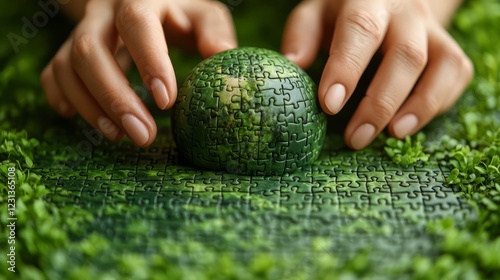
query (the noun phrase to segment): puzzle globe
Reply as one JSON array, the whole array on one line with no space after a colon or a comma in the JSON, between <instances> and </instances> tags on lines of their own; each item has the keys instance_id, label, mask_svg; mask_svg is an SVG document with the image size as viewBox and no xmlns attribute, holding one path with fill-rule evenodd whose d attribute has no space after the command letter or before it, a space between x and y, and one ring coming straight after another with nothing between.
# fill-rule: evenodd
<instances>
[{"instance_id":1,"label":"puzzle globe","mask_svg":"<svg viewBox=\"0 0 500 280\"><path fill-rule=\"evenodd\" d=\"M222 52L204 60L193 69L179 89L177 100L175 104L172 119L173 134L180 154L185 161L199 168L225 171L230 173L248 175L280 175L302 169L312 164L320 154L326 133L327 121L317 102L317 90L311 78L299 67L277 52L261 48L243 47Z\"/></svg>"}]
</instances>

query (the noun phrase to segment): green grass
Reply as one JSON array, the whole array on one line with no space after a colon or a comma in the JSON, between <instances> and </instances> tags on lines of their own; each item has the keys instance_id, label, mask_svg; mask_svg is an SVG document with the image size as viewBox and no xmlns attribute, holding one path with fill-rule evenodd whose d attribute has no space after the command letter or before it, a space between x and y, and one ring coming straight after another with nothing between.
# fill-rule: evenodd
<instances>
[{"instance_id":1,"label":"green grass","mask_svg":"<svg viewBox=\"0 0 500 280\"><path fill-rule=\"evenodd\" d=\"M17 279L57 279L64 275L70 279L166 279L184 278L201 279L273 279L294 267L292 279L344 279L349 277L370 278L381 275L396 278L410 277L417 279L491 279L500 276L500 125L500 34L495 27L500 21L500 3L495 0L477 0L468 2L456 16L451 32L474 62L475 78L464 95L453 109L432 123L417 136L400 141L393 139L386 139L385 151L396 162L407 165L431 159L443 162L452 170L447 180L448 184L459 188L461 193L476 210L479 218L464 228L458 228L450 218L428 223L428 229L439 241L440 254L436 257L418 256L395 263L389 271L382 271L370 261L370 251L363 251L350 259L324 252L327 241L319 239L313 242L313 262L300 266L301 261L312 257L299 254L292 257L278 259L270 253L261 253L244 263L234 261L231 253L216 252L198 242L174 243L166 239L157 242L161 251L148 257L135 253L112 255L107 249L115 245L99 233L83 236L80 228L96 219L85 209L74 207L58 208L44 198L48 192L39 175L30 170L39 155L52 155L51 142L71 141L60 138L65 129L75 123L59 120L46 104L38 81L39 72L58 45L67 29L51 23L39 30L39 34L20 46L20 52L16 54L6 39L0 43L0 178L0 218L2 225L0 232L0 243L3 249L7 243L8 229L3 225L7 223L7 181L8 167L16 166L17 194L16 206L17 223L16 262L18 270ZM265 21L259 25L247 24L253 15L263 12L257 5L245 2L234 8L234 13L240 15L236 20L244 44L276 48L280 37L268 35L257 41L249 40L274 23ZM21 32L21 16L32 16L38 7L21 2L0 4L0 33L3 39L10 32ZM175 52L175 64L181 77L198 61L197 57ZM196 256L195 252L204 252L203 258L187 271L172 260L182 257ZM145 222L129 225L130 232L141 232L149 225ZM110 207L103 210L112 215L122 215L127 209ZM8 257L1 251L0 260L2 271ZM11 275L0 271L0 279L15 279ZM272 34L279 34L281 26L274 26ZM225 242L230 242L233 237L224 235ZM206 227L217 227L217 224L210 224ZM266 240L253 240L257 243Z\"/></svg>"}]
</instances>

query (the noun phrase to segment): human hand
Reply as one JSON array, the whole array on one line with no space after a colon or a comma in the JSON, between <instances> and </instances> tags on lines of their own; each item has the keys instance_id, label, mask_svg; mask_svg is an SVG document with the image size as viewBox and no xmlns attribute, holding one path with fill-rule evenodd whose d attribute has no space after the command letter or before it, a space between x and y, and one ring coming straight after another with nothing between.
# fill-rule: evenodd
<instances>
[{"instance_id":1,"label":"human hand","mask_svg":"<svg viewBox=\"0 0 500 280\"><path fill-rule=\"evenodd\" d=\"M398 0L308 0L300 3L290 15L283 36L282 51L288 58L304 68L312 63L321 46L325 45L329 50L329 54L318 89L319 102L326 113L335 114L340 111L352 94L362 74L375 53L379 49L384 57L366 93L345 130L345 141L352 149L363 149L387 126L391 134L399 139L418 131L434 117L450 108L460 96L470 81L473 73L473 66L465 54L432 13L427 0L402 1Z\"/></svg>"},{"instance_id":2,"label":"human hand","mask_svg":"<svg viewBox=\"0 0 500 280\"><path fill-rule=\"evenodd\" d=\"M155 102L160 109L167 109L174 105L177 93L175 74L168 53L167 42L190 48L196 45L200 53L205 57L227 49L233 48L237 46L231 15L223 4L215 1L199 0L187 1L121 0L99 1L90 0L87 4L84 16L54 57L42 72L40 79L49 104L61 115L69 117L77 112L91 125L110 140L121 140L125 134L138 146L146 146L151 144L156 136L156 126L153 118L144 104L131 87L125 75L127 56L122 54L129 54L137 66L144 83L152 93Z\"/></svg>"}]
</instances>

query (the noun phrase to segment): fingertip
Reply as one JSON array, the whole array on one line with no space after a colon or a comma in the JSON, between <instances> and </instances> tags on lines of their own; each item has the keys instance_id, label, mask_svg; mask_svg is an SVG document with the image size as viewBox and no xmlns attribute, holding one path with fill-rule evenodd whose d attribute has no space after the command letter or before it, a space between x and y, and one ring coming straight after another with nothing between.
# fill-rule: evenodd
<instances>
[{"instance_id":1,"label":"fingertip","mask_svg":"<svg viewBox=\"0 0 500 280\"><path fill-rule=\"evenodd\" d=\"M391 123L390 130L391 134L395 137L399 139L404 139L405 137L413 134L415 129L418 127L419 123L418 117L415 114L409 113Z\"/></svg>"},{"instance_id":2,"label":"fingertip","mask_svg":"<svg viewBox=\"0 0 500 280\"><path fill-rule=\"evenodd\" d=\"M323 29L322 24L321 7L314 1L305 1L300 4L290 13L285 26L281 47L281 52L290 60L302 68L307 68L312 64L319 50Z\"/></svg>"},{"instance_id":3,"label":"fingertip","mask_svg":"<svg viewBox=\"0 0 500 280\"><path fill-rule=\"evenodd\" d=\"M150 86L155 102L157 105L159 109L164 110L167 108L170 103L170 100L167 88L164 82L157 78L153 78L151 81Z\"/></svg>"},{"instance_id":4,"label":"fingertip","mask_svg":"<svg viewBox=\"0 0 500 280\"><path fill-rule=\"evenodd\" d=\"M344 86L341 84L337 83L331 86L330 86L326 93L325 92L324 103L325 107L327 108L330 113L331 114L335 114L339 113L342 108L344 103L345 103L346 94L346 90Z\"/></svg>"},{"instance_id":5,"label":"fingertip","mask_svg":"<svg viewBox=\"0 0 500 280\"><path fill-rule=\"evenodd\" d=\"M282 46L282 52L285 57L303 69L307 69L313 62L319 50L311 46L301 46L299 42L291 42L282 44L287 44L294 45L293 50L289 50L289 48Z\"/></svg>"},{"instance_id":6,"label":"fingertip","mask_svg":"<svg viewBox=\"0 0 500 280\"><path fill-rule=\"evenodd\" d=\"M237 47L236 33L231 13L223 3L216 1L202 1L201 5L193 6L188 16L189 16L194 26L194 31L197 42L197 47L200 53L203 57L207 57L223 51Z\"/></svg>"},{"instance_id":7,"label":"fingertip","mask_svg":"<svg viewBox=\"0 0 500 280\"><path fill-rule=\"evenodd\" d=\"M284 53L284 56L289 60L297 64L298 60L297 54L293 53Z\"/></svg>"},{"instance_id":8,"label":"fingertip","mask_svg":"<svg viewBox=\"0 0 500 280\"><path fill-rule=\"evenodd\" d=\"M64 96L56 81L53 73L53 69L50 64L45 67L40 76L40 82L45 94L47 101L52 108L61 116L65 118L70 118L75 115L76 111L74 107L70 104Z\"/></svg>"},{"instance_id":9,"label":"fingertip","mask_svg":"<svg viewBox=\"0 0 500 280\"><path fill-rule=\"evenodd\" d=\"M349 147L355 150L360 150L364 148L370 144L373 140L373 139L376 135L377 130L375 126L374 125L369 123L359 125L350 136L351 137L346 137L346 141Z\"/></svg>"},{"instance_id":10,"label":"fingertip","mask_svg":"<svg viewBox=\"0 0 500 280\"><path fill-rule=\"evenodd\" d=\"M206 58L218 53L221 52L232 49L236 48L238 45L235 41L231 40L216 40L218 41L210 40L206 41L200 40L199 43L199 50L201 55Z\"/></svg>"},{"instance_id":11,"label":"fingertip","mask_svg":"<svg viewBox=\"0 0 500 280\"><path fill-rule=\"evenodd\" d=\"M131 113L127 113L121 117L121 122L124 129L128 136L136 146L141 147L145 147L149 146L153 142L156 135L156 126L148 127L145 122L144 122L139 118Z\"/></svg>"},{"instance_id":12,"label":"fingertip","mask_svg":"<svg viewBox=\"0 0 500 280\"><path fill-rule=\"evenodd\" d=\"M233 49L238 47L238 44L234 41L224 41L218 44L220 45L218 46L221 52L222 51Z\"/></svg>"},{"instance_id":13,"label":"fingertip","mask_svg":"<svg viewBox=\"0 0 500 280\"><path fill-rule=\"evenodd\" d=\"M60 100L59 103L57 110L60 115L66 118L70 118L74 116L76 112L76 111L68 102L64 100Z\"/></svg>"},{"instance_id":14,"label":"fingertip","mask_svg":"<svg viewBox=\"0 0 500 280\"><path fill-rule=\"evenodd\" d=\"M298 66L303 69L307 68L313 62L309 62L304 56L305 55L300 55L299 53L295 52L284 52L284 56L289 60Z\"/></svg>"}]
</instances>

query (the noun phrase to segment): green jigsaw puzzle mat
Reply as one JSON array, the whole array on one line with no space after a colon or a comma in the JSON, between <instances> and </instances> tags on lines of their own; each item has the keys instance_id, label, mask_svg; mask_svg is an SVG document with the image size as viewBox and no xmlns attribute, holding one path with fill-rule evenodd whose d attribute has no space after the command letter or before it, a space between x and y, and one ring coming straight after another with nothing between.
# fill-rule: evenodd
<instances>
[{"instance_id":1,"label":"green jigsaw puzzle mat","mask_svg":"<svg viewBox=\"0 0 500 280\"><path fill-rule=\"evenodd\" d=\"M127 140L116 143L108 142L80 118L64 120L51 111L45 101L38 80L39 73L71 28L58 15L15 53L8 41L0 41L0 247L0 279L359 279L500 279L500 82L500 36L491 27L500 21L500 3L496 0L469 1L459 12L450 31L475 63L476 77L463 97L451 111L433 121L420 135L402 140L391 139L384 133L362 152L348 149L342 141L342 130L368 83L357 87L356 95L339 115L328 119L328 134L319 158L310 168L280 176L247 176L197 169L182 161L174 142L169 113L157 110L135 71L130 74L132 86L152 111L158 126L158 136L152 146L140 149ZM232 1L223 1L233 13L241 45L278 50L284 21L293 5L286 1L276 1L276 9L262 9L268 1ZM39 10L38 6L20 2L0 5L0 19L10 19L0 25L0 33L21 32L23 15L28 18ZM179 85L201 58L171 49L171 54ZM15 212L6 206L9 193L6 178L16 180ZM307 71L316 82L322 74L322 57ZM377 56L362 79L369 82L379 60ZM8 270L12 251L15 255L15 273ZM15 249L9 248L9 234L15 238ZM16 227L12 232L7 226L14 216ZM259 15L261 20L255 23L254 16Z\"/></svg>"},{"instance_id":2,"label":"green jigsaw puzzle mat","mask_svg":"<svg viewBox=\"0 0 500 280\"><path fill-rule=\"evenodd\" d=\"M130 144L104 144L93 148L90 154L78 162L62 152L57 158L71 158L66 162L54 162L54 155L39 158L37 165L44 167L33 171L42 176L44 183L51 192L45 198L59 207L70 205L87 209L98 218L84 230L88 233L98 232L117 245L109 249L118 254L129 251L149 254L159 252L157 240L166 239L172 242L194 241L210 249L233 252L235 258L244 258L261 251L281 252L285 255L320 250L350 257L362 249L369 249L378 253L372 255L381 264L396 258L408 258L416 254L433 255L437 253L434 242L426 230L426 222L450 216L460 224L476 217L473 209L449 187L443 183L450 170L434 161L403 168L376 150L352 151L345 148L325 148L319 160L310 169L281 176L262 177L234 175L222 172L201 171L180 163L171 135L159 138L150 148L139 149ZM103 213L106 208L117 209L118 213L109 215ZM312 243L322 240L321 247L313 249ZM145 220L147 227L136 230Z\"/></svg>"}]
</instances>

